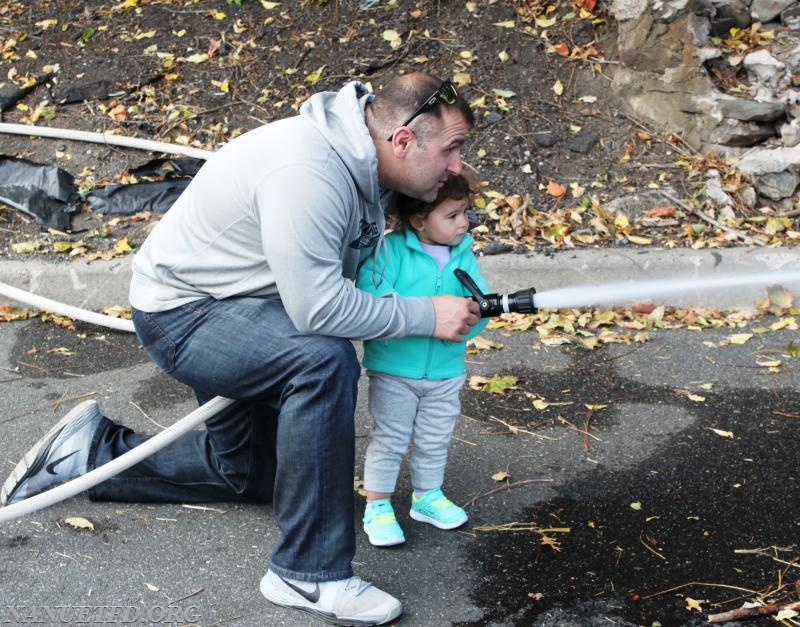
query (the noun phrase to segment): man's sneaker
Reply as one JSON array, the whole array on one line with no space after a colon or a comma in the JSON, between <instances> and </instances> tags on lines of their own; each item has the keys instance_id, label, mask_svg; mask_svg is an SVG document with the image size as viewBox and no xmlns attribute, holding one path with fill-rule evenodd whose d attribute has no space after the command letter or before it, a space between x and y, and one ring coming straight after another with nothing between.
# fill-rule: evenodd
<instances>
[{"instance_id":1,"label":"man's sneaker","mask_svg":"<svg viewBox=\"0 0 800 627\"><path fill-rule=\"evenodd\" d=\"M370 543L375 546L391 546L404 543L405 539L403 531L397 521L393 508L389 499L380 499L368 503L363 518L363 527L368 536Z\"/></svg>"},{"instance_id":2,"label":"man's sneaker","mask_svg":"<svg viewBox=\"0 0 800 627\"><path fill-rule=\"evenodd\" d=\"M12 471L0 490L0 504L9 505L23 500L83 474L87 471L89 448L95 431L102 417L94 400L88 400L76 406L60 420L25 454Z\"/></svg>"},{"instance_id":3,"label":"man's sneaker","mask_svg":"<svg viewBox=\"0 0 800 627\"><path fill-rule=\"evenodd\" d=\"M332 624L354 626L381 625L392 621L402 613L402 606L399 600L355 576L347 579L323 582L308 582L283 578L268 569L260 584L261 593L269 601L277 605L306 611Z\"/></svg>"},{"instance_id":4,"label":"man's sneaker","mask_svg":"<svg viewBox=\"0 0 800 627\"><path fill-rule=\"evenodd\" d=\"M440 488L429 490L420 498L412 491L412 503L410 515L414 520L429 523L440 529L453 529L462 525L469 519L464 509L451 502L443 493Z\"/></svg>"}]
</instances>

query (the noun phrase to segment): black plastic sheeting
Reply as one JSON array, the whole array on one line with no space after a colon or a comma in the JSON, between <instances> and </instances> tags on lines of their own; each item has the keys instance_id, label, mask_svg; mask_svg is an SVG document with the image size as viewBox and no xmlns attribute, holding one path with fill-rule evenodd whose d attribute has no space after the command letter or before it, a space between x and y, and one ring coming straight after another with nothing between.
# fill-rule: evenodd
<instances>
[{"instance_id":1,"label":"black plastic sheeting","mask_svg":"<svg viewBox=\"0 0 800 627\"><path fill-rule=\"evenodd\" d=\"M92 191L87 198L92 210L104 214L129 215L146 210L163 213L172 205L189 183L190 180L179 179L154 182L145 182L133 184L113 184L101 189Z\"/></svg>"},{"instance_id":2,"label":"black plastic sheeting","mask_svg":"<svg viewBox=\"0 0 800 627\"><path fill-rule=\"evenodd\" d=\"M205 161L189 158L180 159L155 159L129 172L137 177L165 177L164 180L126 184L113 184L91 192L87 198L92 210L105 214L130 215L145 210L164 213L169 209Z\"/></svg>"},{"instance_id":3,"label":"black plastic sheeting","mask_svg":"<svg viewBox=\"0 0 800 627\"><path fill-rule=\"evenodd\" d=\"M39 225L65 231L71 231L71 215L78 212L81 199L71 174L58 167L39 164L26 160L0 155L0 201L34 217ZM200 159L186 158L172 159L155 159L129 172L135 176L164 179L156 181L145 181L133 184L114 184L91 191L86 199L91 209L103 214L130 215L147 210L165 214L205 161Z\"/></svg>"},{"instance_id":4,"label":"black plastic sheeting","mask_svg":"<svg viewBox=\"0 0 800 627\"><path fill-rule=\"evenodd\" d=\"M74 177L66 171L55 166L42 165L26 160L0 155L0 201L34 217L40 225L64 231L70 230L71 222L71 215L79 210L77 204L80 198L74 183Z\"/></svg>"}]
</instances>

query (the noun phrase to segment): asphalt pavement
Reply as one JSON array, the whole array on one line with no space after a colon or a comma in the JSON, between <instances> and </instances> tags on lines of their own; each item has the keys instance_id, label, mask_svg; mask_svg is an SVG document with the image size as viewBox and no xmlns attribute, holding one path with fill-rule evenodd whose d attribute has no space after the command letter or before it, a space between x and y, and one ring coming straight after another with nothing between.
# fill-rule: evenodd
<instances>
[{"instance_id":1,"label":"asphalt pavement","mask_svg":"<svg viewBox=\"0 0 800 627\"><path fill-rule=\"evenodd\" d=\"M537 334L497 329L485 333L503 348L470 356L469 375L516 374L528 398L549 401L549 409L465 391L463 416L456 428L445 487L450 498L467 506L471 521L461 530L444 532L408 519L408 475L404 467L395 507L408 541L400 548L378 549L359 530L355 572L402 599L405 611L398 624L411 626L480 625L703 625L706 614L738 606L748 593L766 588L786 561L797 559L797 452L800 440L796 361L786 353L798 332L773 317L744 329L655 330L647 343L610 345L594 352L539 344ZM321 625L305 614L273 607L257 590L277 528L269 506L220 503L203 506L95 503L80 495L0 527L0 624L98 624ZM0 325L0 468L4 477L19 457L62 414L84 397L96 397L104 413L138 430L158 431L196 408L190 391L157 371L129 334L79 324L76 332L31 320ZM685 279L687 289L653 300L662 304L750 307L765 294L763 285L703 291L692 288L697 279L779 273L799 269L800 254L793 249L645 250L622 248L527 256L503 255L479 259L493 292L624 283L643 293L649 281ZM89 263L33 260L0 260L0 282L92 311L126 302L130 260ZM363 393L357 414L357 476L370 423ZM536 530L509 531L508 524L535 521ZM541 419L539 411L560 412L566 420ZM699 602L700 612L687 609L687 596ZM747 342L731 341L732 335L752 334ZM713 605L738 595L737 603Z\"/></svg>"}]
</instances>

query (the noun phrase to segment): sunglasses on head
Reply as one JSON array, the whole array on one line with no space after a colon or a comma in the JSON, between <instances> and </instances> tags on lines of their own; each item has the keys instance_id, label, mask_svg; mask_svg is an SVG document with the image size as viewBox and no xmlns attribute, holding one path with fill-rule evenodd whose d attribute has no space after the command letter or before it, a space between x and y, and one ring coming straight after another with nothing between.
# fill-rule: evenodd
<instances>
[{"instance_id":1,"label":"sunglasses on head","mask_svg":"<svg viewBox=\"0 0 800 627\"><path fill-rule=\"evenodd\" d=\"M451 105L455 103L458 96L458 93L454 85L449 81L444 81L439 88L434 91L400 126L408 126L416 117L433 109L440 100ZM387 138L387 141L391 141L393 137L394 133Z\"/></svg>"}]
</instances>

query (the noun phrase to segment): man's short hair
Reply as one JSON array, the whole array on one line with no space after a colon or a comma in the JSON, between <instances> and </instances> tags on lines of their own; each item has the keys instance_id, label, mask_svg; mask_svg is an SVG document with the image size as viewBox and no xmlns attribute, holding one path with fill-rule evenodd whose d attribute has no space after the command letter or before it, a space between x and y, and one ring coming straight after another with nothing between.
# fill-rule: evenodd
<instances>
[{"instance_id":1,"label":"man's short hair","mask_svg":"<svg viewBox=\"0 0 800 627\"><path fill-rule=\"evenodd\" d=\"M370 105L373 116L370 132L375 139L390 136L410 114L423 104L443 83L442 79L427 73L414 73L397 77L388 83L377 93ZM420 134L425 136L430 126L424 122L424 116L432 115L441 120L443 107L452 107L458 110L471 129L475 123L474 115L465 99L459 94L455 103L451 105L440 99L430 111L419 116L417 120L422 119L418 127Z\"/></svg>"}]
</instances>

